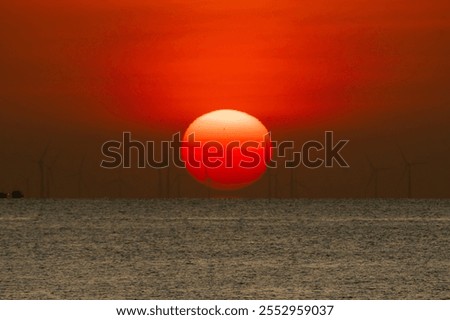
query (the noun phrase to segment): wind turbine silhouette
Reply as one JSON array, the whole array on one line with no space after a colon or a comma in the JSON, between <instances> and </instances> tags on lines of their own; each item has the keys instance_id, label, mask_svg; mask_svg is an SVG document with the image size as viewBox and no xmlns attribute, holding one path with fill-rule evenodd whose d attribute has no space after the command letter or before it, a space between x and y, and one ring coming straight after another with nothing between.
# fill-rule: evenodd
<instances>
[{"instance_id":1,"label":"wind turbine silhouette","mask_svg":"<svg viewBox=\"0 0 450 320\"><path fill-rule=\"evenodd\" d=\"M206 168L205 171L207 186L207 196L209 200L211 197L212 189L211 184L212 180L209 176L208 174L208 170Z\"/></svg>"},{"instance_id":2,"label":"wind turbine silhouette","mask_svg":"<svg viewBox=\"0 0 450 320\"><path fill-rule=\"evenodd\" d=\"M309 193L311 193L311 189L297 179L297 174L296 176L295 168L290 168L290 179L289 183L290 191L290 196L291 198L295 198L298 197L298 187L299 187L305 190Z\"/></svg>"},{"instance_id":3,"label":"wind turbine silhouette","mask_svg":"<svg viewBox=\"0 0 450 320\"><path fill-rule=\"evenodd\" d=\"M413 162L409 161L398 144L397 145L397 146L400 152L404 165L404 170L402 176L402 180L406 174L407 178L407 194L408 198L412 198L412 169L414 166L427 164L427 162Z\"/></svg>"},{"instance_id":4,"label":"wind turbine silhouette","mask_svg":"<svg viewBox=\"0 0 450 320\"><path fill-rule=\"evenodd\" d=\"M291 168L290 173L290 197L293 198L296 196L297 190L297 184L295 172L294 168Z\"/></svg>"},{"instance_id":5,"label":"wind turbine silhouette","mask_svg":"<svg viewBox=\"0 0 450 320\"><path fill-rule=\"evenodd\" d=\"M47 164L45 164L46 173L47 175L46 193L46 197L49 198L50 198L51 194L51 188L54 184L55 183L54 181L53 168L55 164L59 157L59 152L54 158L51 163L51 165Z\"/></svg>"},{"instance_id":6,"label":"wind turbine silhouette","mask_svg":"<svg viewBox=\"0 0 450 320\"><path fill-rule=\"evenodd\" d=\"M305 197L308 193L311 197L312 192L310 188L298 179L296 174L295 173L295 168L291 169L291 195L295 196L293 197L298 197L299 193L298 192L299 188L305 191L306 191Z\"/></svg>"},{"instance_id":7,"label":"wind turbine silhouette","mask_svg":"<svg viewBox=\"0 0 450 320\"><path fill-rule=\"evenodd\" d=\"M171 187L171 188L176 187L177 197L180 198L181 196L181 185L182 179L185 175L181 173L177 173L172 182ZM169 192L171 191L170 189Z\"/></svg>"},{"instance_id":8,"label":"wind turbine silhouette","mask_svg":"<svg viewBox=\"0 0 450 320\"><path fill-rule=\"evenodd\" d=\"M289 170L290 170L289 175L289 180L288 184L289 188L289 194L290 198L297 198L298 196L298 187L308 191L310 193L311 190L305 185L300 181L298 179L296 174L296 170L294 170L298 167L292 166L292 163L286 163L286 164L285 168ZM295 159L296 157L294 153L294 149L293 151L292 149L291 154L292 159Z\"/></svg>"},{"instance_id":9,"label":"wind turbine silhouette","mask_svg":"<svg viewBox=\"0 0 450 320\"><path fill-rule=\"evenodd\" d=\"M158 188L159 198L163 198L165 192L167 197L170 197L170 164L168 159L169 155L167 153L163 152L162 156L161 154L161 159L162 163L166 163L167 162L168 164L166 172L166 190L164 190L163 173L163 169L161 168L157 168L158 174Z\"/></svg>"},{"instance_id":10,"label":"wind turbine silhouette","mask_svg":"<svg viewBox=\"0 0 450 320\"><path fill-rule=\"evenodd\" d=\"M76 177L77 181L77 194L80 199L83 195L83 189L87 190L87 186L85 182L84 173L85 162L86 158L86 154L84 154L81 159L80 164L77 170L72 174L68 176L67 177L67 178L72 177Z\"/></svg>"},{"instance_id":11,"label":"wind turbine silhouette","mask_svg":"<svg viewBox=\"0 0 450 320\"><path fill-rule=\"evenodd\" d=\"M48 144L44 149L44 150L39 159L37 162L39 168L40 180L40 198L44 198L46 193L45 194L46 186L46 173L45 171L46 167L45 162L45 158L47 154L49 146Z\"/></svg>"},{"instance_id":12,"label":"wind turbine silhouette","mask_svg":"<svg viewBox=\"0 0 450 320\"><path fill-rule=\"evenodd\" d=\"M163 196L163 184L162 169L158 168L160 169L157 169L158 173L158 185L159 197L162 198Z\"/></svg>"},{"instance_id":13,"label":"wind turbine silhouette","mask_svg":"<svg viewBox=\"0 0 450 320\"><path fill-rule=\"evenodd\" d=\"M271 199L275 196L276 197L277 197L278 179L278 174L276 170L276 168L272 169L274 170L268 169L267 173L268 179L268 198ZM272 171L274 171L273 175L272 172Z\"/></svg>"},{"instance_id":14,"label":"wind turbine silhouette","mask_svg":"<svg viewBox=\"0 0 450 320\"><path fill-rule=\"evenodd\" d=\"M374 196L377 197L379 196L379 172L385 170L390 169L386 167L376 167L367 155L366 154L366 158L368 162L371 169L371 176L370 174L369 180L366 186L366 191L372 183L373 181L374 185Z\"/></svg>"},{"instance_id":15,"label":"wind turbine silhouette","mask_svg":"<svg viewBox=\"0 0 450 320\"><path fill-rule=\"evenodd\" d=\"M163 175L163 169L159 168L157 169L158 171L158 189L159 197L162 198L165 196L168 198L172 197L171 196L172 182L174 182L177 180L177 176L175 177L173 181L171 181L171 176L170 171L171 173L170 167L167 167L165 171L165 178ZM164 177L165 179L165 184L164 181Z\"/></svg>"},{"instance_id":16,"label":"wind turbine silhouette","mask_svg":"<svg viewBox=\"0 0 450 320\"><path fill-rule=\"evenodd\" d=\"M49 145L47 144L38 160L35 162L38 166L39 171L40 189L40 198L49 198L51 194L51 187L54 183L53 168L59 156L59 153L55 155L50 165L48 159L49 149Z\"/></svg>"},{"instance_id":17,"label":"wind turbine silhouette","mask_svg":"<svg viewBox=\"0 0 450 320\"><path fill-rule=\"evenodd\" d=\"M171 188L170 171L170 162L167 168L166 179L166 188L167 198L170 198L171 192L170 194Z\"/></svg>"}]
</instances>

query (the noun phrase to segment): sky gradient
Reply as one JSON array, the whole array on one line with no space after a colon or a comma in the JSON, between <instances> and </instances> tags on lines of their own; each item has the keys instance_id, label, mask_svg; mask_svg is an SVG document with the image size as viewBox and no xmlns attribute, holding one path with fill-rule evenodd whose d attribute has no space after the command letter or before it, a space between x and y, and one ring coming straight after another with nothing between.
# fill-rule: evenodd
<instances>
[{"instance_id":1,"label":"sky gradient","mask_svg":"<svg viewBox=\"0 0 450 320\"><path fill-rule=\"evenodd\" d=\"M297 196L316 197L355 197L374 196L374 183L370 183L371 164L387 169L379 173L379 195L386 197L405 197L407 190L404 164L398 145L409 161L427 163L412 168L413 197L450 197L450 191L450 18L450 4L446 1L324 1L145 1L141 0L121 1L26 1L20 0L0 3L1 38L0 49L0 98L1 114L0 191L20 188L31 196L39 196L39 174L37 162L45 147L49 145L48 160L53 178L51 195L57 197L96 196L152 197L161 195L155 170L127 170L106 171L99 168L101 143L110 139L120 139L122 131L131 131L137 139L158 141L186 128L197 116L221 108L233 108L257 116L277 139L290 139L301 143L311 138L322 139L324 130L333 130L338 139L351 139L344 153L350 165L350 169L297 170L298 187ZM263 178L252 186L231 196L267 197L267 179ZM186 176L181 190L182 196L206 196L205 188ZM289 196L289 171L279 170L279 196ZM83 171L83 190L80 195L79 171Z\"/></svg>"}]
</instances>

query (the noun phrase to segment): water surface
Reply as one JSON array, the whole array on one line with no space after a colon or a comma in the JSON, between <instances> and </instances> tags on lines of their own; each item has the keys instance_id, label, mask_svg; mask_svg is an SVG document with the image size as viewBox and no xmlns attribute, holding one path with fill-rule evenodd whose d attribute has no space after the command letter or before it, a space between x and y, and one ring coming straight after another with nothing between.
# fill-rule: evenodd
<instances>
[{"instance_id":1,"label":"water surface","mask_svg":"<svg viewBox=\"0 0 450 320\"><path fill-rule=\"evenodd\" d=\"M0 199L0 299L450 299L450 200L247 200L237 199L125 200L64 200Z\"/></svg>"}]
</instances>

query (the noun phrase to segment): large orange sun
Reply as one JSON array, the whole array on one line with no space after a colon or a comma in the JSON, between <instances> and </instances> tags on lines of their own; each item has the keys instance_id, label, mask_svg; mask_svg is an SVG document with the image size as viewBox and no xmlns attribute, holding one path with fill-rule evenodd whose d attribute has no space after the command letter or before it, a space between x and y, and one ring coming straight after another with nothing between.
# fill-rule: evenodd
<instances>
[{"instance_id":1,"label":"large orange sun","mask_svg":"<svg viewBox=\"0 0 450 320\"><path fill-rule=\"evenodd\" d=\"M223 109L204 114L191 123L184 134L181 154L189 173L198 181L212 188L227 190L238 189L247 186L260 178L266 170L266 161L271 157L270 138L267 129L258 119L246 113L237 110Z\"/></svg>"}]
</instances>

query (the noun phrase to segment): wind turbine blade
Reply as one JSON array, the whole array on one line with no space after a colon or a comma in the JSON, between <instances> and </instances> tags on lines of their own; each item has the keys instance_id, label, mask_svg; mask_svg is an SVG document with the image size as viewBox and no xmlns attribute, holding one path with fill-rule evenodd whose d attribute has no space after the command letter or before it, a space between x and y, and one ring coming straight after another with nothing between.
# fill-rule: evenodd
<instances>
[{"instance_id":1,"label":"wind turbine blade","mask_svg":"<svg viewBox=\"0 0 450 320\"><path fill-rule=\"evenodd\" d=\"M58 152L53 159L51 163L51 167L53 167L56 163L60 156L60 152Z\"/></svg>"},{"instance_id":2,"label":"wind turbine blade","mask_svg":"<svg viewBox=\"0 0 450 320\"><path fill-rule=\"evenodd\" d=\"M406 157L404 153L403 152L403 151L399 145L399 144L396 143L396 145L400 152L402 158L405 164L409 164L409 162Z\"/></svg>"},{"instance_id":3,"label":"wind turbine blade","mask_svg":"<svg viewBox=\"0 0 450 320\"><path fill-rule=\"evenodd\" d=\"M375 167L370 159L366 153L365 155L366 159L373 171L375 168Z\"/></svg>"}]
</instances>

